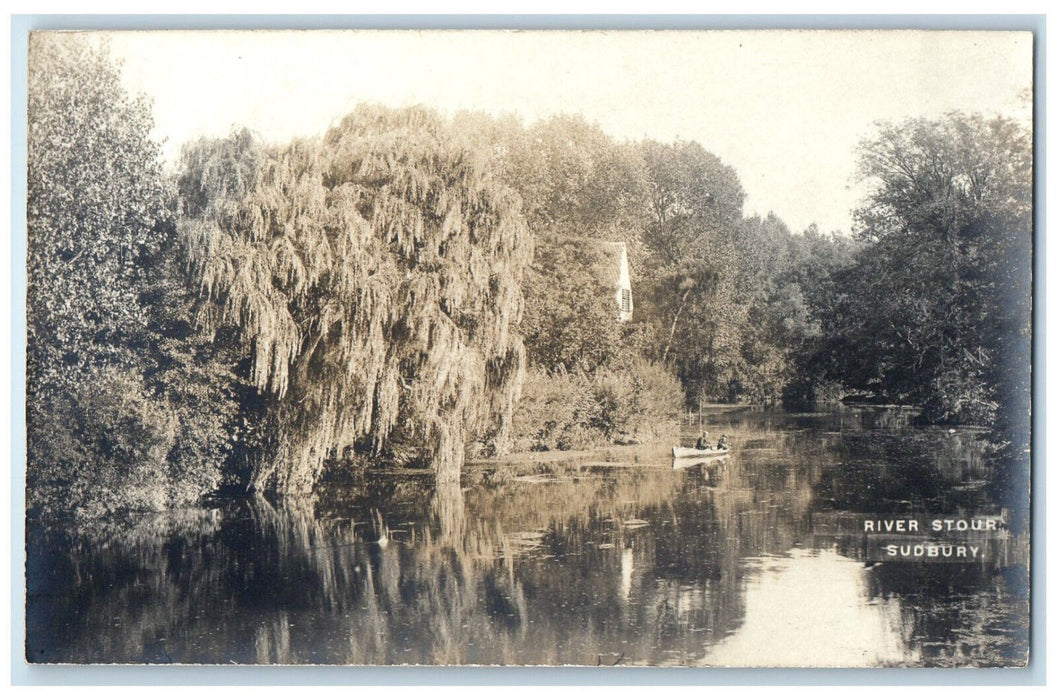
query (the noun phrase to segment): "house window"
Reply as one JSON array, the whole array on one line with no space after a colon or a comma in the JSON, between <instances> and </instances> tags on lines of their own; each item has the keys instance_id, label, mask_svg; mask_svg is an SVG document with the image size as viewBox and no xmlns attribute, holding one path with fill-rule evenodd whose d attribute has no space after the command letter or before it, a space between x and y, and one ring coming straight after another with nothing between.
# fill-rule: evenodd
<instances>
[{"instance_id":1,"label":"house window","mask_svg":"<svg viewBox=\"0 0 1057 700\"><path fill-rule=\"evenodd\" d=\"M631 313L631 290L626 288L625 288L621 290L620 307L621 311L625 313Z\"/></svg>"}]
</instances>

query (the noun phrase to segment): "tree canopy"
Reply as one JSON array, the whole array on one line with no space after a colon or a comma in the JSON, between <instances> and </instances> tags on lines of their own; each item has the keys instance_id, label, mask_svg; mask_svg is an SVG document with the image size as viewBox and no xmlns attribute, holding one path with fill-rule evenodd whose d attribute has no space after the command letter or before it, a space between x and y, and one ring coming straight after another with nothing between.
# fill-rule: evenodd
<instances>
[{"instance_id":1,"label":"tree canopy","mask_svg":"<svg viewBox=\"0 0 1057 700\"><path fill-rule=\"evenodd\" d=\"M123 509L159 509L187 502L216 487L221 479L220 463L229 446L226 426L232 410L225 371L210 348L193 335L186 314L190 300L176 240L172 185L162 169L158 146L149 136L152 125L149 103L129 95L121 85L119 69L105 49L76 34L32 34L28 76L27 433L30 468L26 474L30 508L94 516Z\"/></svg>"},{"instance_id":2,"label":"tree canopy","mask_svg":"<svg viewBox=\"0 0 1057 700\"><path fill-rule=\"evenodd\" d=\"M270 145L246 130L185 145L176 176L163 171L146 101L128 95L106 50L75 35L33 35L30 44L29 99L27 416L31 501L102 513L119 507L159 509L229 484L288 493L306 491L350 454L431 465L440 483L458 481L466 449L557 448L646 439L671 432L683 399L810 404L822 387L836 386L895 402L921 404L927 420L994 424L1010 450L1027 446L1030 391L1032 184L1031 133L1013 121L960 114L879 126L860 146L860 170L871 194L856 214L856 237L792 231L775 215L744 217L745 194L735 171L697 142L619 142L580 117L561 115L525 127L517 118L468 113L447 120L424 108L359 107L321 137ZM599 245L610 240L626 244L635 296L635 318L618 323L611 259ZM530 371L533 386L517 412L524 376Z\"/></svg>"},{"instance_id":3,"label":"tree canopy","mask_svg":"<svg viewBox=\"0 0 1057 700\"><path fill-rule=\"evenodd\" d=\"M867 202L857 213L858 236L865 244L837 283L841 290L827 319L828 352L824 364L847 385L903 402L923 404L932 420L992 423L1000 414L1026 415L1029 388L1031 303L1032 165L1030 133L1010 120L955 113L938 120L915 119L903 124L884 124L860 145L861 174L873 188Z\"/></svg>"},{"instance_id":4,"label":"tree canopy","mask_svg":"<svg viewBox=\"0 0 1057 700\"><path fill-rule=\"evenodd\" d=\"M157 255L164 242L163 228L173 223L166 203L170 195L162 172L157 145L150 139L151 119L148 103L131 97L122 89L119 72L104 49L93 48L87 40L36 33L31 37L28 79L28 132L27 221L30 242L27 260L28 295L28 362L31 387L74 382L101 362L134 364L126 348L145 332L149 321L139 297L150 283L148 262Z\"/></svg>"},{"instance_id":5,"label":"tree canopy","mask_svg":"<svg viewBox=\"0 0 1057 700\"><path fill-rule=\"evenodd\" d=\"M514 194L492 175L487 156L430 111L364 107L346 117L319 142L301 141L278 147L262 146L243 133L222 141L202 141L186 150L181 190L189 215L182 227L192 254L192 271L209 302L201 310L201 320L212 327L236 326L252 355L252 382L270 403L271 449L262 455L253 478L254 486L289 492L309 489L329 457L365 443L377 455L398 445L420 446L442 481L457 479L467 440L487 434L500 450L523 372L523 347L513 328L522 313L521 280L533 250ZM208 192L206 208L195 206L202 191Z\"/></svg>"}]
</instances>

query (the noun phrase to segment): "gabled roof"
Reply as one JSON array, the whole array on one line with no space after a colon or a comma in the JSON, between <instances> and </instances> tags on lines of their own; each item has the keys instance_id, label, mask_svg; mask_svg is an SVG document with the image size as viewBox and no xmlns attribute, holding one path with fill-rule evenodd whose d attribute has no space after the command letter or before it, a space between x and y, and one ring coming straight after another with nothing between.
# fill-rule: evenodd
<instances>
[{"instance_id":1,"label":"gabled roof","mask_svg":"<svg viewBox=\"0 0 1057 700\"><path fill-rule=\"evenodd\" d=\"M626 252L626 243L622 242L600 241L593 241L600 253L601 263L598 273L600 281L615 289L619 287L621 268L621 261Z\"/></svg>"}]
</instances>

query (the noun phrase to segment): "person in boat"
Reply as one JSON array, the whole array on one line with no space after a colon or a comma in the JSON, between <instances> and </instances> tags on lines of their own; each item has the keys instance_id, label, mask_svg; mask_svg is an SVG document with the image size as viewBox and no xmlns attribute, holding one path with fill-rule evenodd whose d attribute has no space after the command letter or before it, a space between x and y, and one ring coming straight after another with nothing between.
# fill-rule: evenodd
<instances>
[{"instance_id":1,"label":"person in boat","mask_svg":"<svg viewBox=\"0 0 1057 700\"><path fill-rule=\"evenodd\" d=\"M708 431L703 431L701 435L697 440L695 448L698 450L710 450L714 448L711 443L708 439Z\"/></svg>"},{"instance_id":2,"label":"person in boat","mask_svg":"<svg viewBox=\"0 0 1057 700\"><path fill-rule=\"evenodd\" d=\"M727 435L723 434L720 438L716 446L718 450L729 449L730 445L729 439Z\"/></svg>"}]
</instances>

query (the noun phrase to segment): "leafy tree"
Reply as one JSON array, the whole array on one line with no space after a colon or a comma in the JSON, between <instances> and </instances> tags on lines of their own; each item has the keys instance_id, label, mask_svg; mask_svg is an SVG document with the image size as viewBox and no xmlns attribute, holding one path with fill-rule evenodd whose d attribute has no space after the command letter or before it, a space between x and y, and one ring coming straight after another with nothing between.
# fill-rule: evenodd
<instances>
[{"instance_id":1,"label":"leafy tree","mask_svg":"<svg viewBox=\"0 0 1057 700\"><path fill-rule=\"evenodd\" d=\"M532 267L526 276L525 285L526 308L521 327L531 363L548 371L569 372L590 372L603 365L617 360L624 348L624 337L612 291L605 287L606 272L602 267L613 262L601 253L594 241L580 237L546 239L537 245Z\"/></svg>"},{"instance_id":2,"label":"leafy tree","mask_svg":"<svg viewBox=\"0 0 1057 700\"><path fill-rule=\"evenodd\" d=\"M601 240L638 240L643 221L647 184L645 164L635 146L618 143L598 127L577 116L560 115L534 124L506 148L507 176L511 184L521 195L526 219L537 236L586 237Z\"/></svg>"},{"instance_id":3,"label":"leafy tree","mask_svg":"<svg viewBox=\"0 0 1057 700\"><path fill-rule=\"evenodd\" d=\"M240 133L227 140L200 142L185 153L181 184L186 218L181 227L192 253L191 268L207 299L199 317L208 328L237 327L252 359L250 378L264 401L268 440L252 475L253 487L288 492L309 490L329 459L352 447L394 455L405 447L424 448L440 482L458 480L466 442L488 433L501 450L523 371L523 346L514 329L522 310L521 279L532 249L515 195L492 176L488 156L431 112L363 107L346 117L319 142L298 141L283 147L263 147Z\"/></svg>"},{"instance_id":4,"label":"leafy tree","mask_svg":"<svg viewBox=\"0 0 1057 700\"><path fill-rule=\"evenodd\" d=\"M612 275L613 258L601 248L598 241L622 241L627 247L636 294L641 271L646 267L642 231L647 222L647 168L638 144L619 143L580 117L561 115L525 127L512 117L496 119L480 114L462 114L456 120L456 126L480 139L492 155L494 168L521 197L526 219L535 240L535 254L523 284L526 308L521 325L532 375L518 412L517 430L520 443L549 448L585 447L602 441L627 439L627 434L644 434L642 426L631 428L629 420L611 418L618 413L642 408L628 395L595 389L619 381L654 384L654 375L667 373L641 359L650 329L643 323L620 323L608 280ZM670 425L670 411L678 409L680 391L671 392L671 377L651 394L665 404L647 402L649 415L640 416L642 424Z\"/></svg>"},{"instance_id":5,"label":"leafy tree","mask_svg":"<svg viewBox=\"0 0 1057 700\"><path fill-rule=\"evenodd\" d=\"M36 33L31 36L28 78L28 318L28 365L31 388L77 384L100 362L136 365L128 347L140 341L149 321L140 297L151 279L142 259L158 256L170 217L167 207L168 193L155 144L150 140L151 118L148 104L127 96L120 83L120 75L106 53L75 36Z\"/></svg>"},{"instance_id":6,"label":"leafy tree","mask_svg":"<svg viewBox=\"0 0 1057 700\"><path fill-rule=\"evenodd\" d=\"M1025 442L1030 380L1030 293L1032 210L1031 134L1011 120L955 113L938 120L912 120L899 125L884 124L860 146L862 174L874 187L866 205L857 212L859 235L865 245L842 279L843 294L836 298L829 333L833 338L826 355L832 374L853 386L899 401L923 404L931 420L985 422L1011 420L1020 425L1017 443Z\"/></svg>"},{"instance_id":7,"label":"leafy tree","mask_svg":"<svg viewBox=\"0 0 1057 700\"><path fill-rule=\"evenodd\" d=\"M680 141L668 145L646 140L641 146L649 178L648 200L649 220L644 232L644 241L651 254L653 266L663 269L684 264L689 259L723 261L722 254L730 252L723 246L741 216L745 195L735 171L697 143Z\"/></svg>"},{"instance_id":8,"label":"leafy tree","mask_svg":"<svg viewBox=\"0 0 1057 700\"><path fill-rule=\"evenodd\" d=\"M580 117L561 115L536 123L525 129L500 120L493 127L499 169L510 186L520 194L526 221L535 238L535 255L525 281L526 312L522 326L530 363L550 371L590 371L627 353L623 329L617 325L617 313L604 280L606 259L597 246L596 241L620 241L627 244L634 270L641 259L641 228L644 221L646 181L645 166L636 148L619 143Z\"/></svg>"},{"instance_id":9,"label":"leafy tree","mask_svg":"<svg viewBox=\"0 0 1057 700\"><path fill-rule=\"evenodd\" d=\"M796 235L773 213L764 218L754 217L745 220L739 237L738 266L740 298L749 307L742 334L743 384L746 395L754 401L771 402L781 396L788 407L809 408L827 387L819 386L809 361L822 338L822 317L829 312L833 273L850 264L853 241L845 236L821 234L814 225Z\"/></svg>"},{"instance_id":10,"label":"leafy tree","mask_svg":"<svg viewBox=\"0 0 1057 700\"><path fill-rule=\"evenodd\" d=\"M172 189L162 170L157 145L150 139L151 117L147 102L130 97L121 86L119 70L105 51L77 34L34 33L30 40L28 83L28 237L27 364L28 500L31 510L99 515L124 509L159 509L192 500L219 484L219 463L228 439L225 423L231 415L222 372L211 364L209 349L198 341L182 316L187 300L170 204Z\"/></svg>"},{"instance_id":11,"label":"leafy tree","mask_svg":"<svg viewBox=\"0 0 1057 700\"><path fill-rule=\"evenodd\" d=\"M735 172L694 141L664 144L648 141L640 144L649 177L648 218L643 234L647 255L640 316L655 328L655 357L670 366L680 378L689 401L707 397L727 399L738 393L739 349L746 308L737 298L737 237L744 194Z\"/></svg>"}]
</instances>

